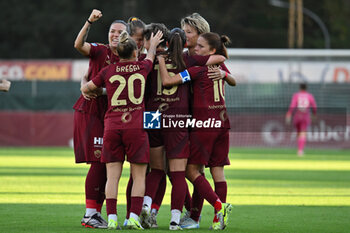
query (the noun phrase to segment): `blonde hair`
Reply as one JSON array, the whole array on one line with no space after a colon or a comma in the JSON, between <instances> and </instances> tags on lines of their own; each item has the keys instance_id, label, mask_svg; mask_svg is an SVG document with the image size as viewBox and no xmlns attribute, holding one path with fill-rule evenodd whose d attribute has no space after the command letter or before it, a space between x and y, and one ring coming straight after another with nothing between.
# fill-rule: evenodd
<instances>
[{"instance_id":1,"label":"blonde hair","mask_svg":"<svg viewBox=\"0 0 350 233\"><path fill-rule=\"evenodd\" d=\"M117 45L117 51L120 58L127 59L132 57L132 52L133 54L134 50L137 50L137 46L136 42L132 39L126 31L124 31L120 34L119 39L119 41Z\"/></svg>"},{"instance_id":2,"label":"blonde hair","mask_svg":"<svg viewBox=\"0 0 350 233\"><path fill-rule=\"evenodd\" d=\"M197 13L194 13L190 15L181 19L181 27L183 28L185 24L187 24L195 28L196 29L198 34L206 33L210 32L210 28L209 24L201 15Z\"/></svg>"}]
</instances>

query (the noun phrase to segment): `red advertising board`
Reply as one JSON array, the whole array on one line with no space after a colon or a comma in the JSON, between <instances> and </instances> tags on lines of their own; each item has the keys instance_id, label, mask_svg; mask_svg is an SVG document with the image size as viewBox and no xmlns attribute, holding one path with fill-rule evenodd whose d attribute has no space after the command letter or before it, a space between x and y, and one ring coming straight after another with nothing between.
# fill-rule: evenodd
<instances>
[{"instance_id":1,"label":"red advertising board","mask_svg":"<svg viewBox=\"0 0 350 233\"><path fill-rule=\"evenodd\" d=\"M0 114L0 146L66 146L71 145L73 136L73 112L8 112L2 111ZM266 116L253 114L231 115L230 144L232 146L259 147L295 147L296 143L296 134L292 127L285 124L284 117L280 114ZM350 148L350 126L346 122L350 122L350 117L346 117L344 122L344 117L337 118L333 116L320 116L318 121L311 125L310 129L307 134L308 141L307 146L313 148Z\"/></svg>"},{"instance_id":2,"label":"red advertising board","mask_svg":"<svg viewBox=\"0 0 350 233\"><path fill-rule=\"evenodd\" d=\"M23 61L19 60L17 61L0 61L0 79L19 80L34 80L32 79L41 80L67 80L71 79L72 73L72 62L68 61L57 61L33 60Z\"/></svg>"},{"instance_id":3,"label":"red advertising board","mask_svg":"<svg viewBox=\"0 0 350 233\"><path fill-rule=\"evenodd\" d=\"M73 135L73 112L62 112L64 113L56 112L0 112L0 146L68 146L72 139Z\"/></svg>"}]
</instances>

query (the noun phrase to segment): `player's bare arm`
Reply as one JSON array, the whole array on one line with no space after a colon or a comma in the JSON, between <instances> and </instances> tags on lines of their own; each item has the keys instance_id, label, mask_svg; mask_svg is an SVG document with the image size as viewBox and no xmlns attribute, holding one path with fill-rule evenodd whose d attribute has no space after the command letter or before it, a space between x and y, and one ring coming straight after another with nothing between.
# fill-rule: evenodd
<instances>
[{"instance_id":1,"label":"player's bare arm","mask_svg":"<svg viewBox=\"0 0 350 233\"><path fill-rule=\"evenodd\" d=\"M74 41L74 46L79 52L85 56L88 56L90 52L91 46L90 44L86 42L87 37L92 23L96 21L102 17L102 14L100 10L94 9L86 21L76 38L75 43Z\"/></svg>"},{"instance_id":2,"label":"player's bare arm","mask_svg":"<svg viewBox=\"0 0 350 233\"><path fill-rule=\"evenodd\" d=\"M157 33L155 35L151 34L150 41L150 47L148 51L147 55L145 59L148 59L152 61L152 63L155 57L157 46L165 39L162 39L163 35L164 34L160 31L157 31Z\"/></svg>"},{"instance_id":3,"label":"player's bare arm","mask_svg":"<svg viewBox=\"0 0 350 233\"><path fill-rule=\"evenodd\" d=\"M95 97L97 96L96 91L99 88L91 81L88 82L81 87L81 91L83 95L84 97L84 95L89 96L93 96L91 97L95 96Z\"/></svg>"},{"instance_id":4,"label":"player's bare arm","mask_svg":"<svg viewBox=\"0 0 350 233\"><path fill-rule=\"evenodd\" d=\"M222 55L211 55L208 60L206 64L206 65L210 65L221 64L225 62L226 58Z\"/></svg>"},{"instance_id":5,"label":"player's bare arm","mask_svg":"<svg viewBox=\"0 0 350 233\"><path fill-rule=\"evenodd\" d=\"M161 55L159 56L157 56L157 58L159 62L160 75L162 80L162 85L167 87L170 86L181 84L183 83L182 80L181 76L178 74L177 74L174 76L170 77L170 76L167 70L165 62L165 58Z\"/></svg>"}]
</instances>

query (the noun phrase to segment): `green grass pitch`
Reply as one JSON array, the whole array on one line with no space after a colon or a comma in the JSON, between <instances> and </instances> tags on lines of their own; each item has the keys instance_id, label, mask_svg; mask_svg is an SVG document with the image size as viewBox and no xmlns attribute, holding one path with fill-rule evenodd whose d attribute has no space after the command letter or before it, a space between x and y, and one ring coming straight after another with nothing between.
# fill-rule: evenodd
<instances>
[{"instance_id":1,"label":"green grass pitch","mask_svg":"<svg viewBox=\"0 0 350 233\"><path fill-rule=\"evenodd\" d=\"M259 148L255 149L231 148L230 153L231 165L227 167L225 172L228 184L228 202L232 203L234 207L226 232L245 233L343 233L350 232L350 150L306 150L306 157L298 158L293 149L273 149ZM75 164L72 148L0 148L0 232L6 233L15 232L37 233L46 232L102 232L107 230L84 228L79 224L84 212L84 181L88 166L84 164ZM167 231L170 218L170 183L168 182L166 195L163 202L158 219L160 228L156 230L146 230L150 232L162 232ZM118 202L118 215L120 224L124 221L125 213L125 189L129 173L129 167L126 163L120 185L120 190ZM209 228L213 215L213 208L205 201L200 228L190 232L210 232ZM105 207L101 213L106 217ZM208 179L210 174L206 170Z\"/></svg>"}]
</instances>

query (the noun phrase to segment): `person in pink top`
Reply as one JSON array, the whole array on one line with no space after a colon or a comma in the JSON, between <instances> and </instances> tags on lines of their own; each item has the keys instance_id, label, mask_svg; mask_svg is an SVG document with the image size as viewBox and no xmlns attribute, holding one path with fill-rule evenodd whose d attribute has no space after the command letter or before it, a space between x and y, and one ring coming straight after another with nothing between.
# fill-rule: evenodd
<instances>
[{"instance_id":1,"label":"person in pink top","mask_svg":"<svg viewBox=\"0 0 350 233\"><path fill-rule=\"evenodd\" d=\"M289 109L286 115L286 120L287 124L290 124L293 114L293 124L297 131L298 149L298 156L303 156L304 152L303 150L306 142L306 131L310 123L310 107L312 110L315 117L317 109L315 100L312 94L307 91L307 85L303 82L300 86L300 91L293 95Z\"/></svg>"}]
</instances>

